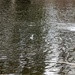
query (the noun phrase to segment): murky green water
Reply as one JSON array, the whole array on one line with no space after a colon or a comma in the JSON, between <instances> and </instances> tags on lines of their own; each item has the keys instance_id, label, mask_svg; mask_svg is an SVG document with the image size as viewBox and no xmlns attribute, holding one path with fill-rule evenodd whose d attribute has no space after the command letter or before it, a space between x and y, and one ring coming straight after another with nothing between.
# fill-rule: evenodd
<instances>
[{"instance_id":1,"label":"murky green water","mask_svg":"<svg viewBox=\"0 0 75 75\"><path fill-rule=\"evenodd\" d=\"M0 0L0 75L6 74L15 75L74 75L75 73L75 34L75 1L73 0L34 0Z\"/></svg>"}]
</instances>

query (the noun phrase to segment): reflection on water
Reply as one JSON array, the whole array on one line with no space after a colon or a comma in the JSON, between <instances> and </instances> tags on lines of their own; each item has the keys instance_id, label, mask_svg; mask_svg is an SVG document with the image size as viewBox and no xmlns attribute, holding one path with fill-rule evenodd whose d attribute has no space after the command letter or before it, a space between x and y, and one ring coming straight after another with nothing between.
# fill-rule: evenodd
<instances>
[{"instance_id":1,"label":"reflection on water","mask_svg":"<svg viewBox=\"0 0 75 75\"><path fill-rule=\"evenodd\" d=\"M18 75L14 73L19 73L25 75L68 75L75 74L74 69L75 71L75 67L70 64L75 62L75 24L75 15L74 10L75 12L75 6L74 8L75 1L73 0L54 0L46 1L44 0L42 3L42 0L40 1L35 0L37 1L31 0L33 1L27 0L5 0L7 1L1 0L0 3L0 74L5 74Z\"/></svg>"},{"instance_id":2,"label":"reflection on water","mask_svg":"<svg viewBox=\"0 0 75 75\"><path fill-rule=\"evenodd\" d=\"M51 3L46 4L46 24L47 22L46 28L48 25L48 32L46 36L45 40L47 43L46 45L48 52L45 59L45 63L47 66L45 68L45 73L43 74L48 75L68 75L75 74L74 69L75 71L74 67L65 63L62 63L63 62L69 62L73 63L72 62L74 63L75 59L73 55L75 54L73 54L74 52L74 43L75 45L74 39L75 41L74 36L75 36L74 29L75 26L74 25L75 17L74 19L75 14L74 13L74 9L75 9L73 4L71 4L75 1L70 1L70 2L66 0L58 1L60 0L56 0L53 2L49 2ZM61 63L59 63L60 61Z\"/></svg>"}]
</instances>

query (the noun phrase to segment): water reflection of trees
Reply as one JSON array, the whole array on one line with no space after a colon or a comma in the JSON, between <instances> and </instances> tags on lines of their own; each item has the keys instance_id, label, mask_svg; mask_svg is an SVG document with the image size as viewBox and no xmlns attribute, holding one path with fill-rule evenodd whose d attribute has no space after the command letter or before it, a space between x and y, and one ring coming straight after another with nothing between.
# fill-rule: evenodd
<instances>
[{"instance_id":1,"label":"water reflection of trees","mask_svg":"<svg viewBox=\"0 0 75 75\"><path fill-rule=\"evenodd\" d=\"M44 58L45 56L43 52L43 43L44 43L42 38L43 34L42 31L42 27L41 23L43 8L42 10L42 5L39 6L35 5L31 5L31 4L30 0L16 0L16 2L12 4L12 1L8 2L10 1L3 1L2 4L2 6L0 8L2 7L2 11L0 13L1 13L0 17L2 21L1 20L1 25L4 25L0 27L1 33L1 35L2 39L1 37L2 42L0 43L1 45L1 54L0 54L2 57L5 56L5 58L1 60L0 59L0 64L3 64L1 65L0 65L1 69L0 67L0 73L14 73L18 72L19 73L21 72L25 74L25 73L32 74L37 74L41 75L43 73L44 67ZM24 67L22 71L22 66ZM5 2L6 2L8 3L6 4ZM8 4L9 2L9 6ZM4 10L6 11L3 11Z\"/></svg>"},{"instance_id":2,"label":"water reflection of trees","mask_svg":"<svg viewBox=\"0 0 75 75\"><path fill-rule=\"evenodd\" d=\"M41 23L42 15L42 6L32 5L31 5L29 0L28 2L24 0L20 0L17 2L16 0L16 5L14 14L12 16L15 14L16 14L14 19L15 19L13 25L12 33L11 42L11 52L9 51L10 54L9 55L10 63L13 63L12 66L11 70L12 69L10 72L14 73L15 72L21 72L25 74L26 73L31 74L29 73L34 74L39 74L41 75L43 73L44 65L44 59L43 46L42 48L43 43L41 42L43 42L42 37L43 33L42 35L42 27ZM22 72L22 66L24 67ZM19 65L16 65L17 63ZM9 66L10 68L10 65ZM16 66L16 69L15 67Z\"/></svg>"}]
</instances>

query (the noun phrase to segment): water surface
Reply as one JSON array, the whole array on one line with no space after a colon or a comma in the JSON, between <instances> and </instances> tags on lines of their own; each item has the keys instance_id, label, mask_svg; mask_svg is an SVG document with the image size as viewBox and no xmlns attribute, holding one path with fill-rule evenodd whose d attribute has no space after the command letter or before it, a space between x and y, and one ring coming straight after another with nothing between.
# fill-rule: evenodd
<instances>
[{"instance_id":1,"label":"water surface","mask_svg":"<svg viewBox=\"0 0 75 75\"><path fill-rule=\"evenodd\" d=\"M75 68L74 64L75 60L75 1L73 0L39 0L41 1L33 0L5 0L7 1L1 0L0 3L0 74L4 74L20 75L20 74L23 75L74 75L75 73Z\"/></svg>"}]
</instances>

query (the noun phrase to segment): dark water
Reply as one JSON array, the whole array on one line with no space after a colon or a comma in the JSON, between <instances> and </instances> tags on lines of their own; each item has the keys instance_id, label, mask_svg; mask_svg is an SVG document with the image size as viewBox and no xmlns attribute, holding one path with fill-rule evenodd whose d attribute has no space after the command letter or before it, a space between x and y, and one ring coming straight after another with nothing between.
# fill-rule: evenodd
<instances>
[{"instance_id":1,"label":"dark water","mask_svg":"<svg viewBox=\"0 0 75 75\"><path fill-rule=\"evenodd\" d=\"M73 0L0 0L0 75L39 75L75 75L75 36L75 1Z\"/></svg>"}]
</instances>

